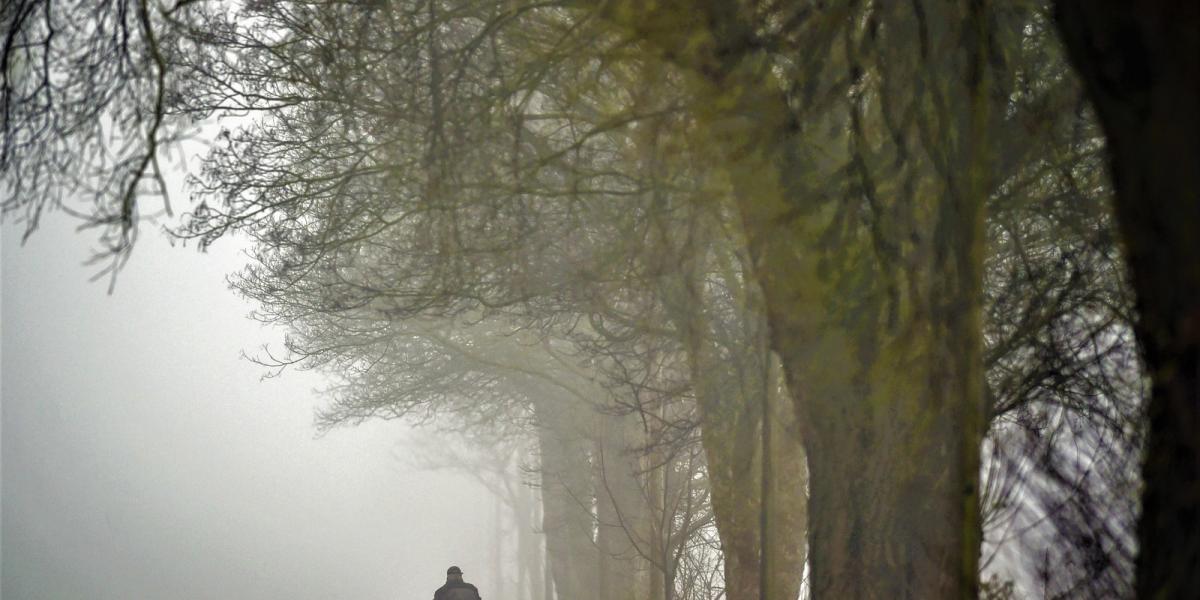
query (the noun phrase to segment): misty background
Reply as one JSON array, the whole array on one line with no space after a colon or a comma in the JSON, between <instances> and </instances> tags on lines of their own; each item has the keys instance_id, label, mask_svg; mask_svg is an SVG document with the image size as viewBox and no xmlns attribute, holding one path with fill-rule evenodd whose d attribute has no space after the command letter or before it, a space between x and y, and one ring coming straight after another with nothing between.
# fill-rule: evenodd
<instances>
[{"instance_id":1,"label":"misty background","mask_svg":"<svg viewBox=\"0 0 1200 600\"><path fill-rule=\"evenodd\" d=\"M419 455L447 435L419 435L404 423L373 421L316 437L312 414L323 382L318 374L291 370L276 378L260 380L265 370L239 356L280 340L282 333L245 318L252 307L226 288L225 277L245 262L235 239L202 253L174 246L148 229L110 297L106 280L87 282L96 269L81 264L89 255L91 236L77 234L68 219L52 219L22 247L20 226L3 225L2 360L2 596L15 599L244 598L428 598L443 581L446 567L457 563L487 599L497 588L490 545L495 529L493 497L464 474L422 469Z\"/></svg>"}]
</instances>

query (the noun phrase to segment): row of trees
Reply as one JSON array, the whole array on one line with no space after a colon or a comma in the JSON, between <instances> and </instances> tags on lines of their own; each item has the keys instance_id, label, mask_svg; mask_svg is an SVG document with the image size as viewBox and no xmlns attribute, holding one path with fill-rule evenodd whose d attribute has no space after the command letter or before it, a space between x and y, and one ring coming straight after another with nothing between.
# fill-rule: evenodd
<instances>
[{"instance_id":1,"label":"row of trees","mask_svg":"<svg viewBox=\"0 0 1200 600\"><path fill-rule=\"evenodd\" d=\"M175 233L208 244L236 229L253 237L257 252L236 286L262 306L261 319L291 328L287 355L266 361L325 369L339 377L321 421L327 426L375 417L436 416L469 431L527 440L535 451L550 576L559 598L708 597L720 585L727 597L975 597L990 558L1013 546L1048 594L1132 595L1178 598L1194 586L1197 456L1195 295L1200 282L1187 240L1196 203L1194 113L1194 10L1172 3L1106 12L1100 4L949 2L523 2L411 0L351 2L95 3L92 25L72 22L74 3L22 0L4 5L4 213L23 212L30 226L65 194L92 190L91 223L104 227L111 258L126 257L144 194L162 189L159 151L204 116L247 115L218 136L195 181L199 200ZM1135 537L1144 395L1134 333L1151 380L1142 516ZM1117 224L1107 214L1106 147L1116 176ZM1082 86L1059 47L1054 24L1062 31ZM1117 238L1125 240L1133 290L1127 286Z\"/></svg>"}]
</instances>

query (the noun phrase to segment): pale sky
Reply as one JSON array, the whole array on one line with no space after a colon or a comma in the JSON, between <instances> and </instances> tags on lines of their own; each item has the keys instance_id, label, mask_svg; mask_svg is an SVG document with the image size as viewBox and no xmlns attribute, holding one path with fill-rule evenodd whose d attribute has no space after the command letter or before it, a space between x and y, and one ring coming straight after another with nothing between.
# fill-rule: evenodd
<instances>
[{"instance_id":1,"label":"pale sky","mask_svg":"<svg viewBox=\"0 0 1200 600\"><path fill-rule=\"evenodd\" d=\"M468 478L418 470L400 458L408 428L403 422L373 423L315 438L311 411L320 403L318 374L291 371L276 379L260 381L263 369L238 357L283 336L246 318L252 307L226 288L224 277L242 262L236 243L222 243L207 254L169 245L152 227L145 230L111 297L105 281L88 283L94 268L81 266L92 240L89 232L75 233L67 217L55 215L21 248L19 228L4 224L0 331L2 498L2 595L4 600L257 599L429 599L450 564L460 565L485 598L495 598L490 554L493 500Z\"/></svg>"}]
</instances>

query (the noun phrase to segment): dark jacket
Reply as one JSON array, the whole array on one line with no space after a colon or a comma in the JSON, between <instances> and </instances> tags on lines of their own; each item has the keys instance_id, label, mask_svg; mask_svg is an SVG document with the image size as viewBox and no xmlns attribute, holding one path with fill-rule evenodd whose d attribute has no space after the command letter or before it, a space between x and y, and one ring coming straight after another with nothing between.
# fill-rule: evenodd
<instances>
[{"instance_id":1,"label":"dark jacket","mask_svg":"<svg viewBox=\"0 0 1200 600\"><path fill-rule=\"evenodd\" d=\"M434 596L434 600L482 600L475 585L461 581L449 581L436 591Z\"/></svg>"}]
</instances>

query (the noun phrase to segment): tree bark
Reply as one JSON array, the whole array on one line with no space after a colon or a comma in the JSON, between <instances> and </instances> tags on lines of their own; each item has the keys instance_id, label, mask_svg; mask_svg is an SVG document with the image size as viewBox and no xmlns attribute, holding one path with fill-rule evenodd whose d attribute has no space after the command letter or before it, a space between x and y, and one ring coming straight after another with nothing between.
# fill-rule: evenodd
<instances>
[{"instance_id":1,"label":"tree bark","mask_svg":"<svg viewBox=\"0 0 1200 600\"><path fill-rule=\"evenodd\" d=\"M1106 0L1058 0L1056 20L1074 66L1082 76L1090 98L1106 134L1117 216L1136 295L1138 318L1135 330L1152 383L1148 408L1149 426L1142 474L1144 485L1137 535L1136 588L1140 598L1191 598L1200 587L1200 246L1196 232L1200 219L1200 57L1200 4L1184 0L1129 2Z\"/></svg>"},{"instance_id":2,"label":"tree bark","mask_svg":"<svg viewBox=\"0 0 1200 600\"><path fill-rule=\"evenodd\" d=\"M823 182L838 175L813 169L815 158L802 144L821 145L820 139L800 139L804 128L781 95L761 82L769 82L768 66L747 62L726 71L718 90L737 90L737 113L758 116L761 136L726 127L716 145L731 149L729 173L765 300L772 343L783 363L810 463L809 536L810 585L814 598L968 598L977 596L981 526L978 502L979 456L984 417L981 322L984 206L988 191L986 175L987 113L980 14L973 5L957 10L922 3L942 29L930 43L946 55L912 66L911 76L922 79L930 97L915 99L924 131L898 141L907 151L912 184L893 198L866 200L891 207L856 229L839 233L838 245L827 242L845 217L839 204L824 200ZM865 139L852 141L848 163L872 161L872 155L856 155ZM871 118L868 111L850 104L844 120ZM863 175L858 194L872 194L870 175ZM966 66L965 77L951 82L949 75ZM926 138L938 129L943 138Z\"/></svg>"},{"instance_id":3,"label":"tree bark","mask_svg":"<svg viewBox=\"0 0 1200 600\"><path fill-rule=\"evenodd\" d=\"M808 453L810 469L810 579L813 598L971 598L978 595L978 561L982 534L978 502L979 456L984 417L981 322L987 115L983 60L982 16L974 3L959 8L923 3L929 21L940 23L928 43L947 55L914 65L912 75L930 87L927 111L941 105L941 112L921 115L926 133L898 142L930 156L928 163L909 155L914 184L895 198L866 200L895 207L890 214L876 209L875 220L832 247L822 242L838 227L836 205L822 205L811 178L816 176L796 137L803 128L776 94L752 91L743 95L744 112L776 116L774 139L730 172L766 302L772 345L782 359ZM852 140L850 164L872 160L857 145L871 142ZM871 114L851 104L846 118L852 123ZM870 195L875 181L864 174L859 194ZM940 128L943 139L924 138ZM887 230L907 232L889 238Z\"/></svg>"},{"instance_id":4,"label":"tree bark","mask_svg":"<svg viewBox=\"0 0 1200 600\"><path fill-rule=\"evenodd\" d=\"M637 578L635 541L644 545L645 539L637 539L643 532L647 507L641 493L637 477L640 467L632 435L633 415L599 414L594 465L597 514L597 545L600 574L599 593L593 596L600 600L633 600Z\"/></svg>"},{"instance_id":5,"label":"tree bark","mask_svg":"<svg viewBox=\"0 0 1200 600\"><path fill-rule=\"evenodd\" d=\"M715 523L722 542L727 597L731 600L797 597L803 577L807 512L805 455L801 441L797 438L794 415L786 398L781 396L782 379L769 348L763 315L746 298L758 298L740 274L732 271L738 252L733 241L716 237L718 229L697 211L688 238L698 242L697 248L684 248L678 285L662 290L670 317L682 333L701 421L701 443L704 448ZM704 281L718 280L728 287L727 296L744 299L732 307L733 316L719 326L708 315L725 313L727 307L713 307L703 291ZM770 461L773 467L764 486L763 458L764 424L778 435L770 436ZM712 261L727 265L715 275L709 273L710 253L725 255ZM767 557L763 557L763 515L769 523ZM736 339L725 339L720 332L735 332ZM770 407L770 415L764 420L764 404ZM770 495L764 507L763 491Z\"/></svg>"},{"instance_id":6,"label":"tree bark","mask_svg":"<svg viewBox=\"0 0 1200 600\"><path fill-rule=\"evenodd\" d=\"M543 527L546 537L549 566L558 598L594 598L598 587L598 576L595 547L592 536L593 520L591 509L593 494L588 444L566 401L557 404L552 400L535 403L535 409L541 464L543 515Z\"/></svg>"},{"instance_id":7,"label":"tree bark","mask_svg":"<svg viewBox=\"0 0 1200 600\"><path fill-rule=\"evenodd\" d=\"M976 596L980 529L978 508L979 446L983 419L981 314L982 203L947 201L936 206L935 234L928 247L931 260L909 273L918 292L894 308L887 289L862 290L860 277L877 277L879 266L856 264L858 250L848 250L849 262L809 247L807 257L794 262L795 248L764 243L759 264L771 328L772 343L783 362L807 449L810 468L809 535L813 598L951 598ZM751 236L767 239L781 235L774 225L785 210L764 218L762 195L751 194L741 202ZM842 275L830 278L819 273L825 261L846 265ZM893 309L901 314L891 324L884 321Z\"/></svg>"},{"instance_id":8,"label":"tree bark","mask_svg":"<svg viewBox=\"0 0 1200 600\"><path fill-rule=\"evenodd\" d=\"M978 501L980 448L984 416L981 324L984 207L989 193L989 146L996 121L990 86L988 15L985 0L842 3L801 13L792 36L808 43L794 80L779 81L780 67L763 48L761 29L737 3L677 0L660 3L623 2L607 13L691 76L699 147L710 148L714 163L729 180L753 265L752 275L762 289L772 347L781 359L810 464L809 550L813 598L976 598L981 530ZM714 481L714 511L720 502Z\"/></svg>"},{"instance_id":9,"label":"tree bark","mask_svg":"<svg viewBox=\"0 0 1200 600\"><path fill-rule=\"evenodd\" d=\"M761 561L760 515L762 510L760 437L762 424L761 411L753 409L754 396L739 403L737 395L717 397L711 388L696 391L708 408L702 410L702 438L709 475L712 506L725 560L726 596L731 600L756 600L762 597L760 571L764 566ZM777 434L772 441L773 472L769 485L768 515L770 524L767 598L793 598L799 594L804 569L807 504L805 495L806 473L803 449L798 440L778 424L793 422L790 406L784 405L784 398L772 399L774 418L767 421Z\"/></svg>"},{"instance_id":10,"label":"tree bark","mask_svg":"<svg viewBox=\"0 0 1200 600\"><path fill-rule=\"evenodd\" d=\"M774 342L784 360L808 452L810 471L810 556L812 589L815 598L950 598L975 596L980 533L977 495L979 444L983 416L982 393L981 324L976 295L979 289L973 259L962 271L945 265L932 267L933 279L930 297L939 299L922 314L909 317L906 327L920 333L877 344L871 326L857 331L811 326L801 318L805 308L776 298L772 316Z\"/></svg>"}]
</instances>

